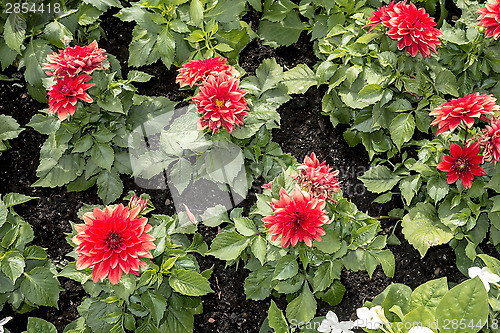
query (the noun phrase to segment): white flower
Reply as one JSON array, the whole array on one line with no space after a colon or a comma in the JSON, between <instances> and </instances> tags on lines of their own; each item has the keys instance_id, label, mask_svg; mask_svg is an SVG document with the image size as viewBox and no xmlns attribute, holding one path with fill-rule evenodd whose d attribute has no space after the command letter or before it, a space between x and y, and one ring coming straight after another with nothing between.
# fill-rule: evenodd
<instances>
[{"instance_id":1,"label":"white flower","mask_svg":"<svg viewBox=\"0 0 500 333\"><path fill-rule=\"evenodd\" d=\"M350 329L354 328L354 322L350 321L345 321L339 322L337 315L333 311L329 311L326 316L326 320L325 318L318 329L319 332L326 333L354 333Z\"/></svg>"},{"instance_id":2,"label":"white flower","mask_svg":"<svg viewBox=\"0 0 500 333\"><path fill-rule=\"evenodd\" d=\"M378 329L383 323L382 317L384 317L384 311L381 306L378 305L370 309L366 307L364 307L357 309L356 313L359 319L355 321L356 326L361 327L365 327L369 329Z\"/></svg>"},{"instance_id":3,"label":"white flower","mask_svg":"<svg viewBox=\"0 0 500 333\"><path fill-rule=\"evenodd\" d=\"M10 317L10 316L0 320L0 333L4 333L4 329L3 326L12 319L14 318Z\"/></svg>"},{"instance_id":4,"label":"white flower","mask_svg":"<svg viewBox=\"0 0 500 333\"><path fill-rule=\"evenodd\" d=\"M481 268L479 267L469 267L468 272L469 276L471 279L477 276L479 276L479 277L483 283L487 292L489 292L490 288L489 284L491 283L495 283L500 282L500 276L496 274L492 273L490 269L486 267Z\"/></svg>"},{"instance_id":5,"label":"white flower","mask_svg":"<svg viewBox=\"0 0 500 333\"><path fill-rule=\"evenodd\" d=\"M432 330L426 327L420 326L416 326L418 327L414 327L409 330L408 333L435 333Z\"/></svg>"}]
</instances>

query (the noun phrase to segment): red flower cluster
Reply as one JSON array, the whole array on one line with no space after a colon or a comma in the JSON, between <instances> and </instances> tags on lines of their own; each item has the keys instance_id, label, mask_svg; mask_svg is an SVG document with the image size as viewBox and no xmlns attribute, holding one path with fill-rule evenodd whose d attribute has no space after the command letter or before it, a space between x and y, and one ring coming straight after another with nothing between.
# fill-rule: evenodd
<instances>
[{"instance_id":1,"label":"red flower cluster","mask_svg":"<svg viewBox=\"0 0 500 333\"><path fill-rule=\"evenodd\" d=\"M476 118L489 122L489 119L485 115L493 115L495 111L500 109L500 107L495 104L496 99L490 95L481 95L478 93L474 93L467 96L447 102L439 106L431 112L429 114L437 117L430 125L438 125L437 136L448 130L452 131L456 129L462 121L468 128L472 127Z\"/></svg>"},{"instance_id":2,"label":"red flower cluster","mask_svg":"<svg viewBox=\"0 0 500 333\"><path fill-rule=\"evenodd\" d=\"M84 224L76 224L75 228L78 233L72 240L78 246L75 251L81 255L76 262L76 269L83 269L94 266L92 275L94 283L107 277L113 285L118 283L123 273L127 274L130 272L139 276L139 266L145 268L145 263L138 257L153 258L149 250L156 248L153 243L154 237L148 234L152 227L148 223L147 218L137 218L141 209L137 207L131 210L121 204L114 208L106 207L104 211L96 208L92 213L87 213L83 216Z\"/></svg>"},{"instance_id":3,"label":"red flower cluster","mask_svg":"<svg viewBox=\"0 0 500 333\"><path fill-rule=\"evenodd\" d=\"M43 69L47 69L46 74L55 76L57 78L69 76L72 77L77 75L81 72L88 74L91 74L93 70L100 70L104 69L102 62L106 59L106 55L103 54L106 50L98 48L97 42L93 41L90 45L81 47L82 46L68 47L64 50L60 50L58 54L47 55L48 62Z\"/></svg>"},{"instance_id":4,"label":"red flower cluster","mask_svg":"<svg viewBox=\"0 0 500 333\"><path fill-rule=\"evenodd\" d=\"M233 66L227 64L227 59L219 57L212 58L193 60L183 65L181 69L178 70L179 73L176 79L176 83L179 83L180 87L188 85L191 87L198 81L204 81L211 75L217 76L220 74L236 77L238 74Z\"/></svg>"},{"instance_id":5,"label":"red flower cluster","mask_svg":"<svg viewBox=\"0 0 500 333\"><path fill-rule=\"evenodd\" d=\"M490 162L494 161L495 164L500 161L500 117L491 117L490 125L486 125L486 129L483 129L483 134L479 136L478 142L483 149L483 155L484 161Z\"/></svg>"},{"instance_id":6,"label":"red flower cluster","mask_svg":"<svg viewBox=\"0 0 500 333\"><path fill-rule=\"evenodd\" d=\"M321 164L316 157L315 153L313 152L310 157L306 156L303 164L297 164L297 169L300 173L296 179L301 188L306 189L314 197L331 201L336 202L333 197L333 193L338 193L340 189L339 179L334 177L340 174L338 170L333 171L324 160Z\"/></svg>"},{"instance_id":7,"label":"red flower cluster","mask_svg":"<svg viewBox=\"0 0 500 333\"><path fill-rule=\"evenodd\" d=\"M482 14L478 18L480 25L486 27L485 38L493 37L496 41L500 36L500 0L488 0L484 7L480 8L477 12Z\"/></svg>"},{"instance_id":8,"label":"red flower cluster","mask_svg":"<svg viewBox=\"0 0 500 333\"><path fill-rule=\"evenodd\" d=\"M370 22L367 26L371 26L370 31L380 23L389 28L387 35L392 38L399 40L398 47L400 50L406 47L407 52L414 57L420 52L424 58L432 56L430 50L437 54L436 47L441 45L441 41L437 38L443 34L438 29L434 28L436 24L431 16L422 8L418 9L412 2L407 6L406 0L395 4L394 1L389 4L384 6L373 12L373 17L369 18Z\"/></svg>"},{"instance_id":9,"label":"red flower cluster","mask_svg":"<svg viewBox=\"0 0 500 333\"><path fill-rule=\"evenodd\" d=\"M482 155L479 155L480 149L479 143L475 142L466 146L462 149L458 144L454 143L451 144L450 149L451 156L447 155L443 156L444 161L438 164L437 168L442 171L447 172L447 183L451 184L455 182L459 179L461 180L465 188L471 188L474 176L481 176L485 174L485 171L479 166L483 161Z\"/></svg>"},{"instance_id":10,"label":"red flower cluster","mask_svg":"<svg viewBox=\"0 0 500 333\"><path fill-rule=\"evenodd\" d=\"M248 114L245 110L248 110L247 102L244 96L248 91L239 88L239 80L232 76L222 73L216 76L210 75L200 88L200 92L192 99L196 103L197 111L202 115L199 119L199 130L209 127L214 135L222 125L223 125L230 134L237 125L243 124L242 117Z\"/></svg>"},{"instance_id":11,"label":"red flower cluster","mask_svg":"<svg viewBox=\"0 0 500 333\"><path fill-rule=\"evenodd\" d=\"M57 80L55 84L48 93L49 97L49 112L57 113L60 120L62 121L66 119L68 114L73 115L76 107L77 99L90 103L94 100L84 91L95 84L84 84L92 78L87 74L91 74L93 70L100 70L104 68L102 62L107 58L103 53L106 51L98 48L96 40L89 45L81 47L80 46L70 47L47 56L48 63L44 67L47 75L53 75Z\"/></svg>"},{"instance_id":12,"label":"red flower cluster","mask_svg":"<svg viewBox=\"0 0 500 333\"><path fill-rule=\"evenodd\" d=\"M325 208L325 203L324 199L314 198L307 192L301 190L297 184L291 196L282 188L280 191L280 200L272 199L271 206L273 210L273 215L265 217L262 220L271 235L274 242L281 235L282 238L281 243L282 247L295 246L298 241L304 241L307 246L311 247L313 239L321 242L321 236L325 235L322 225L330 223Z\"/></svg>"},{"instance_id":13,"label":"red flower cluster","mask_svg":"<svg viewBox=\"0 0 500 333\"><path fill-rule=\"evenodd\" d=\"M72 115L75 113L76 104L78 99L90 103L94 100L84 91L86 90L95 84L84 84L92 78L89 75L83 74L76 77L65 77L57 80L56 84L53 85L52 89L48 92L49 98L49 112L56 113L61 121L65 120L69 114Z\"/></svg>"}]
</instances>

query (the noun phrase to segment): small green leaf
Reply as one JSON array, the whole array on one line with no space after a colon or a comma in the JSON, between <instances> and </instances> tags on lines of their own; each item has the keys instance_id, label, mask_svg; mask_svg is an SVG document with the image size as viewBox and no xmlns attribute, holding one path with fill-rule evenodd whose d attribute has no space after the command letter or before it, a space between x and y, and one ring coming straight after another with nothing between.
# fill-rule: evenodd
<instances>
[{"instance_id":1,"label":"small green leaf","mask_svg":"<svg viewBox=\"0 0 500 333\"><path fill-rule=\"evenodd\" d=\"M28 320L27 329L27 333L57 333L57 329L56 328L53 324L42 319L33 317L29 317Z\"/></svg>"},{"instance_id":2,"label":"small green leaf","mask_svg":"<svg viewBox=\"0 0 500 333\"><path fill-rule=\"evenodd\" d=\"M24 271L25 263L23 256L18 250L11 250L5 253L0 263L1 271L15 283L18 277L20 277Z\"/></svg>"},{"instance_id":3,"label":"small green leaf","mask_svg":"<svg viewBox=\"0 0 500 333\"><path fill-rule=\"evenodd\" d=\"M123 191L123 184L118 174L114 171L103 170L99 175L97 179L98 190L97 193L99 197L105 203L103 204L108 204L114 201L120 197Z\"/></svg>"},{"instance_id":4,"label":"small green leaf","mask_svg":"<svg viewBox=\"0 0 500 333\"><path fill-rule=\"evenodd\" d=\"M415 128L415 121L413 116L409 113L398 114L400 115L393 119L389 128L392 141L393 141L399 150L400 150L403 143L407 142L412 138Z\"/></svg>"},{"instance_id":5,"label":"small green leaf","mask_svg":"<svg viewBox=\"0 0 500 333\"><path fill-rule=\"evenodd\" d=\"M310 290L308 283L305 283L302 293L289 303L286 309L286 316L289 321L296 320L297 322L301 322L305 323L313 319L316 312L317 305L314 297Z\"/></svg>"},{"instance_id":6,"label":"small green leaf","mask_svg":"<svg viewBox=\"0 0 500 333\"><path fill-rule=\"evenodd\" d=\"M360 179L370 192L376 193L380 193L388 191L392 189L399 181L401 177L394 174L389 170L389 168L383 165L378 165L371 168L367 171L360 177L357 178Z\"/></svg>"},{"instance_id":7,"label":"small green leaf","mask_svg":"<svg viewBox=\"0 0 500 333\"><path fill-rule=\"evenodd\" d=\"M167 307L168 303L164 296L159 293L152 290L148 290L141 295L141 303L145 308L149 310L154 321L159 324L162 319Z\"/></svg>"},{"instance_id":8,"label":"small green leaf","mask_svg":"<svg viewBox=\"0 0 500 333\"><path fill-rule=\"evenodd\" d=\"M183 295L192 296L203 296L214 291L210 288L210 284L207 278L198 273L194 271L177 269L172 271L172 273L169 279L169 283L172 288L179 293Z\"/></svg>"},{"instance_id":9,"label":"small green leaf","mask_svg":"<svg viewBox=\"0 0 500 333\"><path fill-rule=\"evenodd\" d=\"M436 75L435 84L437 90L442 93L451 95L457 98L459 94L457 81L455 76L450 70L442 68L440 72Z\"/></svg>"},{"instance_id":10,"label":"small green leaf","mask_svg":"<svg viewBox=\"0 0 500 333\"><path fill-rule=\"evenodd\" d=\"M211 248L208 253L222 260L232 260L236 259L247 246L249 242L249 238L243 236L234 231L226 231L217 235L215 239L213 240Z\"/></svg>"},{"instance_id":11,"label":"small green leaf","mask_svg":"<svg viewBox=\"0 0 500 333\"><path fill-rule=\"evenodd\" d=\"M282 82L287 86L289 94L303 94L312 86L317 84L317 80L316 75L306 64L300 64L290 70L285 72L283 77Z\"/></svg>"},{"instance_id":12,"label":"small green leaf","mask_svg":"<svg viewBox=\"0 0 500 333\"><path fill-rule=\"evenodd\" d=\"M294 276L298 273L298 265L296 257L291 255L285 255L277 262L274 273L273 280L285 280L290 278Z\"/></svg>"},{"instance_id":13,"label":"small green leaf","mask_svg":"<svg viewBox=\"0 0 500 333\"><path fill-rule=\"evenodd\" d=\"M278 308L273 300L271 300L271 304L268 313L269 326L273 329L275 333L288 333L289 331L288 323L286 321L285 317L280 309Z\"/></svg>"},{"instance_id":14,"label":"small green leaf","mask_svg":"<svg viewBox=\"0 0 500 333\"><path fill-rule=\"evenodd\" d=\"M108 144L104 143L97 143L92 146L91 153L91 157L95 164L103 169L110 170L113 164L114 160L114 151L112 147Z\"/></svg>"},{"instance_id":15,"label":"small green leaf","mask_svg":"<svg viewBox=\"0 0 500 333\"><path fill-rule=\"evenodd\" d=\"M0 115L0 142L4 140L7 140L16 138L23 130L19 125L15 119L10 116L4 115Z\"/></svg>"},{"instance_id":16,"label":"small green leaf","mask_svg":"<svg viewBox=\"0 0 500 333\"><path fill-rule=\"evenodd\" d=\"M58 308L59 290L59 282L47 268L43 267L37 267L29 272L24 273L20 286L21 292L25 295L26 299L33 303L38 305L51 306Z\"/></svg>"},{"instance_id":17,"label":"small green leaf","mask_svg":"<svg viewBox=\"0 0 500 333\"><path fill-rule=\"evenodd\" d=\"M443 297L448 291L447 277L445 277L438 279L429 281L417 287L413 292L411 296L410 307L411 309L415 309L421 306L426 307L431 313L435 313L436 308Z\"/></svg>"},{"instance_id":18,"label":"small green leaf","mask_svg":"<svg viewBox=\"0 0 500 333\"><path fill-rule=\"evenodd\" d=\"M240 217L234 219L236 230L244 236L251 236L255 235L258 231L257 228L252 220L246 217Z\"/></svg>"}]
</instances>

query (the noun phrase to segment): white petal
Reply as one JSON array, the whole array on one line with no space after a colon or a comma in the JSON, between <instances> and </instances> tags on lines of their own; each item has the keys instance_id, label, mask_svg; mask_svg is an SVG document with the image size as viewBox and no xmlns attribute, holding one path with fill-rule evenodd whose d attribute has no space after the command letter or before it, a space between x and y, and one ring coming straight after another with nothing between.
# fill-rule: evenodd
<instances>
[{"instance_id":1,"label":"white petal","mask_svg":"<svg viewBox=\"0 0 500 333\"><path fill-rule=\"evenodd\" d=\"M481 274L481 270L482 271L480 267L470 267L468 270L469 277L472 279L473 278Z\"/></svg>"},{"instance_id":2,"label":"white petal","mask_svg":"<svg viewBox=\"0 0 500 333\"><path fill-rule=\"evenodd\" d=\"M363 307L358 309L357 308L356 313L358 318L361 319L365 321L371 316L371 311L367 307Z\"/></svg>"},{"instance_id":3,"label":"white petal","mask_svg":"<svg viewBox=\"0 0 500 333\"><path fill-rule=\"evenodd\" d=\"M332 323L338 323L339 321L337 315L332 311L328 311L328 313L326 315L326 319L330 321Z\"/></svg>"}]
</instances>

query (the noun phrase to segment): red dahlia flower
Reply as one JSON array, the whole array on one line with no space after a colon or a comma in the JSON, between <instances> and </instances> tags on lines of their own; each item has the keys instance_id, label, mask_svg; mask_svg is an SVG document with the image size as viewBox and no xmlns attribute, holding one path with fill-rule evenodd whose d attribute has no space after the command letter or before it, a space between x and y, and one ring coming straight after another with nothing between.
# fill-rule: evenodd
<instances>
[{"instance_id":1,"label":"red dahlia flower","mask_svg":"<svg viewBox=\"0 0 500 333\"><path fill-rule=\"evenodd\" d=\"M443 34L434 27L436 24L431 16L422 8L418 9L413 3L406 5L406 1L396 3L390 12L386 10L386 14L391 17L387 22L383 21L381 22L391 29L386 33L389 37L399 40L398 47L400 50L406 47L407 52L414 57L420 52L424 58L432 56L430 50L437 54L436 47L441 45L441 41L437 38Z\"/></svg>"},{"instance_id":2,"label":"red dahlia flower","mask_svg":"<svg viewBox=\"0 0 500 333\"><path fill-rule=\"evenodd\" d=\"M199 128L202 129L208 127L212 130L212 134L215 134L222 124L230 134L237 125L243 124L242 117L248 114L245 110L248 110L246 99L244 97L247 91L239 88L239 80L233 77L225 75L218 76L209 76L200 88L200 92L193 98L198 111L202 115L199 121Z\"/></svg>"},{"instance_id":3,"label":"red dahlia flower","mask_svg":"<svg viewBox=\"0 0 500 333\"><path fill-rule=\"evenodd\" d=\"M89 74L94 70L100 70L104 69L102 62L106 59L106 55L103 54L106 50L98 48L97 42L93 41L90 45L81 47L80 46L68 47L64 50L60 50L58 55L56 52L51 55L47 55L47 60L48 62L43 69L46 69L46 75L53 75L56 77L75 76L83 72Z\"/></svg>"},{"instance_id":4,"label":"red dahlia flower","mask_svg":"<svg viewBox=\"0 0 500 333\"><path fill-rule=\"evenodd\" d=\"M470 144L462 149L458 144L452 143L450 147L450 152L452 156L446 155L443 156L444 161L438 164L437 168L442 171L447 172L447 183L451 184L455 182L459 179L461 180L465 188L471 188L474 176L481 176L485 174L485 171L479 166L483 161L482 155L479 155L480 149L479 143L475 142Z\"/></svg>"},{"instance_id":5,"label":"red dahlia flower","mask_svg":"<svg viewBox=\"0 0 500 333\"><path fill-rule=\"evenodd\" d=\"M297 169L300 173L298 177L296 178L301 188L305 189L315 197L329 200L333 202L337 202L333 198L333 193L338 193L340 189L339 179L334 177L340 174L338 170L333 171L324 161L320 164L319 160L316 157L315 153L313 152L310 157L306 156L303 164L297 164Z\"/></svg>"},{"instance_id":6,"label":"red dahlia flower","mask_svg":"<svg viewBox=\"0 0 500 333\"><path fill-rule=\"evenodd\" d=\"M480 20L479 24L486 27L485 38L493 37L496 41L500 36L500 0L488 0L485 5L486 6L481 8L476 12L482 14L477 18Z\"/></svg>"},{"instance_id":7,"label":"red dahlia flower","mask_svg":"<svg viewBox=\"0 0 500 333\"><path fill-rule=\"evenodd\" d=\"M429 114L437 117L430 125L438 125L437 136L448 130L453 131L463 121L468 128L472 127L474 123L474 119L478 118L488 122L490 120L484 115L488 114L493 115L495 110L500 109L500 107L495 104L496 99L490 95L481 95L478 93L474 93L458 99L454 99L439 106L431 112Z\"/></svg>"},{"instance_id":8,"label":"red dahlia flower","mask_svg":"<svg viewBox=\"0 0 500 333\"><path fill-rule=\"evenodd\" d=\"M49 97L49 112L56 113L56 111L61 122L67 118L68 114L74 115L77 99L90 103L94 100L84 91L93 86L95 84L84 84L92 78L89 75L83 74L76 77L65 77L61 79L58 79L56 83L48 93Z\"/></svg>"},{"instance_id":9,"label":"red dahlia flower","mask_svg":"<svg viewBox=\"0 0 500 333\"><path fill-rule=\"evenodd\" d=\"M295 246L298 241L304 241L307 246L311 247L313 238L320 242L325 232L322 228L323 225L330 223L325 209L324 209L326 202L322 199L316 198L312 198L308 192L301 190L297 184L291 196L282 188L280 191L280 200L272 199L271 206L273 210L273 215L265 217L262 220L271 235L274 242L281 234L282 238L281 243L282 247Z\"/></svg>"},{"instance_id":10,"label":"red dahlia flower","mask_svg":"<svg viewBox=\"0 0 500 333\"><path fill-rule=\"evenodd\" d=\"M365 26L370 26L369 32L374 28L380 23L381 23L386 26L389 26L389 20L394 16L398 14L394 11L395 4L393 0L390 4L382 6L382 7L372 13L374 15L373 16L369 18L370 23Z\"/></svg>"},{"instance_id":11,"label":"red dahlia flower","mask_svg":"<svg viewBox=\"0 0 500 333\"><path fill-rule=\"evenodd\" d=\"M149 251L157 247L153 243L154 237L148 234L152 227L148 223L147 218L137 218L140 211L140 206L131 210L121 204L114 208L106 207L104 211L95 208L92 213L87 213L83 216L84 224L76 224L75 228L78 233L72 240L78 246L75 251L81 255L76 262L76 268L80 270L93 266L93 281L104 280L107 276L112 284L118 283L123 273L127 274L130 272L139 276L139 266L145 268L145 263L138 257L153 258Z\"/></svg>"},{"instance_id":12,"label":"red dahlia flower","mask_svg":"<svg viewBox=\"0 0 500 333\"><path fill-rule=\"evenodd\" d=\"M227 59L219 57L211 58L195 60L185 63L179 71L179 73L176 79L176 83L179 83L181 88L187 85L191 87L198 81L204 81L211 75L216 76L220 74L236 77L238 74L233 66L226 64Z\"/></svg>"},{"instance_id":13,"label":"red dahlia flower","mask_svg":"<svg viewBox=\"0 0 500 333\"><path fill-rule=\"evenodd\" d=\"M492 117L490 125L486 125L486 127L483 131L483 135L480 135L478 141L481 147L483 147L483 157L485 161L490 162L494 160L495 166L500 160L500 117Z\"/></svg>"}]
</instances>

